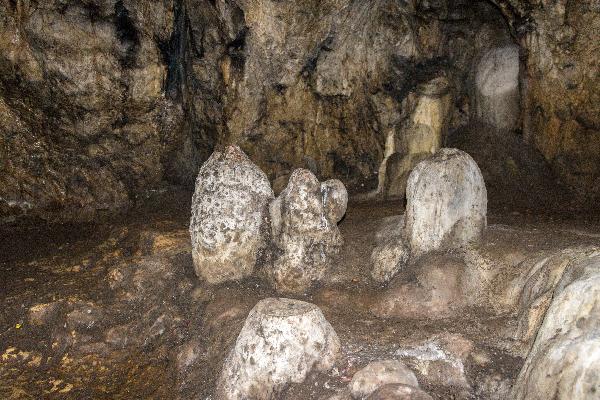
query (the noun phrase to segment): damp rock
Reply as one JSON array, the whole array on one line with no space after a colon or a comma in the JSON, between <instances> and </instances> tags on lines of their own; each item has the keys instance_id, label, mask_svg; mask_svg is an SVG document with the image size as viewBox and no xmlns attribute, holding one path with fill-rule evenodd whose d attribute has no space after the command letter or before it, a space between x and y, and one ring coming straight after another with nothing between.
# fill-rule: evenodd
<instances>
[{"instance_id":1,"label":"damp rock","mask_svg":"<svg viewBox=\"0 0 600 400\"><path fill-rule=\"evenodd\" d=\"M443 148L432 157L418 164L411 173L407 185L406 234L411 250L411 256L417 257L427 252L443 248L455 248L480 239L487 224L487 192L481 172L474 160L466 153L457 149Z\"/></svg>"},{"instance_id":2,"label":"damp rock","mask_svg":"<svg viewBox=\"0 0 600 400\"><path fill-rule=\"evenodd\" d=\"M267 275L279 292L290 293L301 293L306 291L316 282L322 280L329 267L334 256L338 253L343 241L337 224L345 213L347 202L347 195L345 187L340 181L334 180L327 181L321 184L309 170L297 169L292 174L286 188L269 206L273 241L277 254L273 266L267 271Z\"/></svg>"},{"instance_id":3,"label":"damp rock","mask_svg":"<svg viewBox=\"0 0 600 400\"><path fill-rule=\"evenodd\" d=\"M383 360L373 362L369 364L354 375L350 384L351 395L355 399L362 399L370 395L376 390L381 387L388 384L401 384L418 387L418 382L413 372L400 361L396 360Z\"/></svg>"},{"instance_id":4,"label":"damp rock","mask_svg":"<svg viewBox=\"0 0 600 400\"><path fill-rule=\"evenodd\" d=\"M268 203L274 196L266 175L236 146L230 146L223 152L215 152L201 167L197 178L195 191L192 201L192 213L190 228L194 265L197 275L211 284L217 284L225 281L238 280L248 276L252 273L261 253L266 245L266 232L263 230Z\"/></svg>"},{"instance_id":5,"label":"damp rock","mask_svg":"<svg viewBox=\"0 0 600 400\"><path fill-rule=\"evenodd\" d=\"M423 384L436 386L460 388L468 390L470 389L465 369L465 365L474 347L473 343L468 339L459 334L449 334L445 333L432 338L428 340L398 349L395 354L400 358L417 373Z\"/></svg>"},{"instance_id":6,"label":"damp rock","mask_svg":"<svg viewBox=\"0 0 600 400\"><path fill-rule=\"evenodd\" d=\"M281 298L269 298L260 301L250 312L232 350L226 358L217 386L217 399L222 400L245 399L275 399L288 384L303 382L310 372L325 372L332 368L340 352L340 342L335 332L318 307L312 304L301 301Z\"/></svg>"}]
</instances>

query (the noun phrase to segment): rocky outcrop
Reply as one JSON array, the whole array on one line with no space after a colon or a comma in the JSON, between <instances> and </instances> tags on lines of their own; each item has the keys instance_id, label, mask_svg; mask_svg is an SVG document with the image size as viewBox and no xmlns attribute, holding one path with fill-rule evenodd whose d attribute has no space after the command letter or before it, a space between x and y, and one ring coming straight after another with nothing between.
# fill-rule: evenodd
<instances>
[{"instance_id":1,"label":"rocky outcrop","mask_svg":"<svg viewBox=\"0 0 600 400\"><path fill-rule=\"evenodd\" d=\"M553 289L551 301L524 366L514 387L511 397L517 399L546 399L550 398L575 400L594 398L598 395L598 372L600 368L599 338L600 326L600 255L596 252L568 266Z\"/></svg>"},{"instance_id":2,"label":"rocky outcrop","mask_svg":"<svg viewBox=\"0 0 600 400\"><path fill-rule=\"evenodd\" d=\"M600 194L600 94L597 89L600 85L600 76L589 71L598 71L598 44L600 40L600 9L596 2L548 1L503 0L505 13L514 24L520 43L526 54L522 84L523 90L524 117L523 126L524 134L542 153L562 180L573 188L580 199L587 199L593 208Z\"/></svg>"},{"instance_id":3,"label":"rocky outcrop","mask_svg":"<svg viewBox=\"0 0 600 400\"><path fill-rule=\"evenodd\" d=\"M485 184L478 166L468 154L456 149L441 149L435 156L418 164L409 177L407 187L406 236L411 249L411 255L416 257L427 252L445 247L459 247L480 238L487 224L487 194Z\"/></svg>"},{"instance_id":4,"label":"rocky outcrop","mask_svg":"<svg viewBox=\"0 0 600 400\"><path fill-rule=\"evenodd\" d=\"M266 273L278 291L283 292L302 293L321 280L331 264L333 257L338 253L343 241L337 224L346 212L347 194L344 186L341 182L334 180L327 181L321 184L309 170L298 169L293 172L286 188L270 205L270 212L273 242L276 248L276 258L272 267L268 265Z\"/></svg>"},{"instance_id":5,"label":"rocky outcrop","mask_svg":"<svg viewBox=\"0 0 600 400\"><path fill-rule=\"evenodd\" d=\"M192 201L192 215L190 223L190 231L192 243L192 254L197 275L212 284L241 279L250 275L268 243L268 203L273 197L273 193L265 174L249 160L247 156L236 146L230 146L223 152L215 152L201 168L197 179L196 188Z\"/></svg>"},{"instance_id":6,"label":"rocky outcrop","mask_svg":"<svg viewBox=\"0 0 600 400\"><path fill-rule=\"evenodd\" d=\"M219 400L245 399L256 399L265 400L277 398L278 393L289 384L302 382L311 371L326 371L332 368L340 351L340 342L334 330L324 317L319 308L312 304L296 300L269 298L261 301L252 309L238 337L234 347L226 359L218 384L216 393Z\"/></svg>"}]
</instances>

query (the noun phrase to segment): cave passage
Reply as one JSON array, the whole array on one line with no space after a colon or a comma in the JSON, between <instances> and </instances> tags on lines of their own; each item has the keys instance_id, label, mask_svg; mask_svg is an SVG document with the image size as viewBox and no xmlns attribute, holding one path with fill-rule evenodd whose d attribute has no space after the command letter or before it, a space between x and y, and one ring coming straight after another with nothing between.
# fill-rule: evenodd
<instances>
[{"instance_id":1,"label":"cave passage","mask_svg":"<svg viewBox=\"0 0 600 400\"><path fill-rule=\"evenodd\" d=\"M597 54L600 41L600 8L593 2L534 0L327 0L321 1L127 0L45 1L0 0L0 399L255 399L380 400L387 399L578 400L598 398L600 369L600 88Z\"/></svg>"}]
</instances>

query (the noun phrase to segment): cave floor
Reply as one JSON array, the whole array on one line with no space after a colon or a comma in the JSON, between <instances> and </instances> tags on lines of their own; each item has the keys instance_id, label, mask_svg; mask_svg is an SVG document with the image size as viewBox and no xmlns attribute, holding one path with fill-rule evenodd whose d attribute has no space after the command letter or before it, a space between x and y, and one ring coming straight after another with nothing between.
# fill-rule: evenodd
<instances>
[{"instance_id":1,"label":"cave floor","mask_svg":"<svg viewBox=\"0 0 600 400\"><path fill-rule=\"evenodd\" d=\"M154 200L132 213L100 223L61 225L31 224L2 228L0 244L0 399L171 399L208 399L228 348L232 346L249 310L259 299L276 295L260 278L237 283L206 288L194 278L188 237L189 193L179 193ZM448 363L431 364L428 377L417 375L422 387L437 399L499 398L510 387L523 363L523 352L511 351L511 344L501 333L514 322L514 315L493 313L483 308L467 309L450 318L381 320L369 312L369 305L383 289L370 281L370 254L375 244L375 234L383 219L403 212L399 202L351 204L340 226L346 244L327 282L302 299L318 304L340 337L344 353L335 369L327 374L313 374L302 384L289 386L282 397L289 399L326 399L343 389L356 371L374 359L396 358L405 350L435 337L455 348L456 359ZM525 255L584 245L600 246L600 217L586 215L543 215L491 210L484 240L500 256L518 263ZM115 290L115 276L132 270L132 279Z\"/></svg>"}]
</instances>

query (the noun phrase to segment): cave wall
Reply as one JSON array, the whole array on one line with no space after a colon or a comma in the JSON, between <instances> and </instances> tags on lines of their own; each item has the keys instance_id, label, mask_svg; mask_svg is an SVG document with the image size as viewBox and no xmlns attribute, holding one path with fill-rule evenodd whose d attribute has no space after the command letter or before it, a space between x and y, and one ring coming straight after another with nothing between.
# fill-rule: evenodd
<instances>
[{"instance_id":1,"label":"cave wall","mask_svg":"<svg viewBox=\"0 0 600 400\"><path fill-rule=\"evenodd\" d=\"M171 102L164 96L163 85L167 71L159 45L169 41L173 26L173 2L168 0L149 3L142 1L15 1L1 0L0 5L0 169L0 214L11 215L27 212L32 214L55 215L60 218L88 218L100 210L113 210L126 207L135 195L158 185L164 174L163 154L178 143L171 135L173 127L179 125L182 115L181 106Z\"/></svg>"},{"instance_id":2,"label":"cave wall","mask_svg":"<svg viewBox=\"0 0 600 400\"><path fill-rule=\"evenodd\" d=\"M575 193L575 197L594 206L600 199L600 58L600 1L552 1L542 0L526 5L516 4L521 25L516 29L526 56L524 91L524 134L542 153L559 176Z\"/></svg>"},{"instance_id":3,"label":"cave wall","mask_svg":"<svg viewBox=\"0 0 600 400\"><path fill-rule=\"evenodd\" d=\"M101 212L123 209L142 197L169 184L192 185L199 166L215 148L237 142L268 175L278 190L294 167L308 167L322 179L338 177L355 193L375 189L387 133L398 130L412 113L416 86L443 75L452 85L451 130L470 122L474 65L488 49L514 42L520 43L523 62L522 98L524 137L539 150L561 178L585 198L600 190L598 83L599 6L597 2L495 0L497 7L486 1L446 0L324 0L281 1L249 0L102 0L70 1L0 0L0 216L7 218L25 214L63 219L88 219Z\"/></svg>"}]
</instances>

